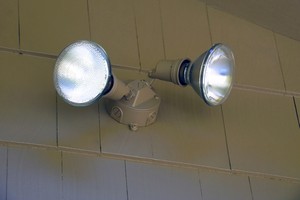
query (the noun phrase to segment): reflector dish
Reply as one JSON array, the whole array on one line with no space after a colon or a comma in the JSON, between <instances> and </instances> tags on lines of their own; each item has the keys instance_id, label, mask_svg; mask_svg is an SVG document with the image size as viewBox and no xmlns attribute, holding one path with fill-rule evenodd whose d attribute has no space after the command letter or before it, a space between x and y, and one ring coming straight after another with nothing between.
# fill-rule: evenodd
<instances>
[{"instance_id":1,"label":"reflector dish","mask_svg":"<svg viewBox=\"0 0 300 200\"><path fill-rule=\"evenodd\" d=\"M63 50L58 57L55 65L54 74L54 81L55 87L59 95L68 103L72 105L79 106L84 106L88 105L92 103L104 94L108 86L108 83L112 80L111 73L111 67L109 59L105 51L102 47L95 43L90 41L79 41L70 45Z\"/></svg>"},{"instance_id":2,"label":"reflector dish","mask_svg":"<svg viewBox=\"0 0 300 200\"><path fill-rule=\"evenodd\" d=\"M226 100L230 93L232 86L233 82L234 64L234 57L232 51L226 46L222 44L218 44L213 46L210 50L208 50L204 59L203 65L201 68L201 74L200 78L201 88L201 92L206 103L213 106L222 104Z\"/></svg>"}]
</instances>

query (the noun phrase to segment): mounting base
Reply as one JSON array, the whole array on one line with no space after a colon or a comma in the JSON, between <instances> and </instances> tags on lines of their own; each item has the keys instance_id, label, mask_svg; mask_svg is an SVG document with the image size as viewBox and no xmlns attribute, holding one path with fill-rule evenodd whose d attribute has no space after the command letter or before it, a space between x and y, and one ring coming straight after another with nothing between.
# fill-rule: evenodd
<instances>
[{"instance_id":1,"label":"mounting base","mask_svg":"<svg viewBox=\"0 0 300 200\"><path fill-rule=\"evenodd\" d=\"M106 99L105 104L106 110L112 118L120 123L128 125L131 130L136 131L138 127L142 127L147 126L155 122L157 116L160 103L161 99L157 95L152 89L149 83L144 80L136 80L131 82L127 85L130 89L130 93L119 100Z\"/></svg>"}]
</instances>

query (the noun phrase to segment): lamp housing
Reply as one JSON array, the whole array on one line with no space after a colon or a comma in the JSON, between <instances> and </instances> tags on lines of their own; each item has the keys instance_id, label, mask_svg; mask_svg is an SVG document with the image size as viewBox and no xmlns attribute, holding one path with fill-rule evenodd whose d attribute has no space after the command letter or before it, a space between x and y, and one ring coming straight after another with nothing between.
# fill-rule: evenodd
<instances>
[{"instance_id":1,"label":"lamp housing","mask_svg":"<svg viewBox=\"0 0 300 200\"><path fill-rule=\"evenodd\" d=\"M234 71L234 67L235 63L233 54L230 48L223 44L216 44L207 51L200 56L193 62L187 58L183 59L171 60L163 60L159 62L154 70L149 73L149 77L171 82L178 85L183 86L190 85L195 91L205 102L207 104L211 106L216 106L222 104L228 97L232 88L233 83Z\"/></svg>"}]
</instances>

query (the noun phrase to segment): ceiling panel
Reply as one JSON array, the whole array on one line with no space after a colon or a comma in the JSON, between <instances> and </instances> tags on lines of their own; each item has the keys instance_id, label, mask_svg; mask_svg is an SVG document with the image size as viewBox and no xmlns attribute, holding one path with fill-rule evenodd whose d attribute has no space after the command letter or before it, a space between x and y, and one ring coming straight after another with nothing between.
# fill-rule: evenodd
<instances>
[{"instance_id":1,"label":"ceiling panel","mask_svg":"<svg viewBox=\"0 0 300 200\"><path fill-rule=\"evenodd\" d=\"M300 8L300 0L284 0L286 1L278 0L266 0L262 1L252 0L245 1L235 0L206 0L207 4L230 13L246 19L266 28L273 30L274 32L282 34L288 36L293 39L300 40L300 16L299 12Z\"/></svg>"}]
</instances>

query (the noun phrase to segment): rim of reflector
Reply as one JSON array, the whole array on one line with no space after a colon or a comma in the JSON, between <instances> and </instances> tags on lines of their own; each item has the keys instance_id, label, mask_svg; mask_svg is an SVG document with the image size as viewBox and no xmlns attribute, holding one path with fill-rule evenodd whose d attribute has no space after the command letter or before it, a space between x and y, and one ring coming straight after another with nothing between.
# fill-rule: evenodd
<instances>
[{"instance_id":1,"label":"rim of reflector","mask_svg":"<svg viewBox=\"0 0 300 200\"><path fill-rule=\"evenodd\" d=\"M231 49L225 45L220 43L213 45L207 52L204 59L201 69L200 84L201 82L201 92L204 100L208 105L213 106L219 105L223 103L228 97L232 88L234 75L234 69L235 61L233 53ZM226 59L227 63L225 64L232 64L226 66L229 68L223 67L224 72L217 72L220 73L216 75L219 75L223 73L224 73L224 76L220 77L225 80L220 80L211 79L212 77L208 77L207 72L208 74L207 69L208 70L211 64L212 66L214 61L213 59L215 55L218 50L221 50L222 54L218 56L224 56L216 58L216 60L224 59L226 55ZM209 78L214 82L218 82L218 87L221 88L223 93L216 89L215 91L210 94L211 90L211 86L207 80ZM222 81L226 87L222 88ZM226 73L230 73L227 75L226 77Z\"/></svg>"}]
</instances>

